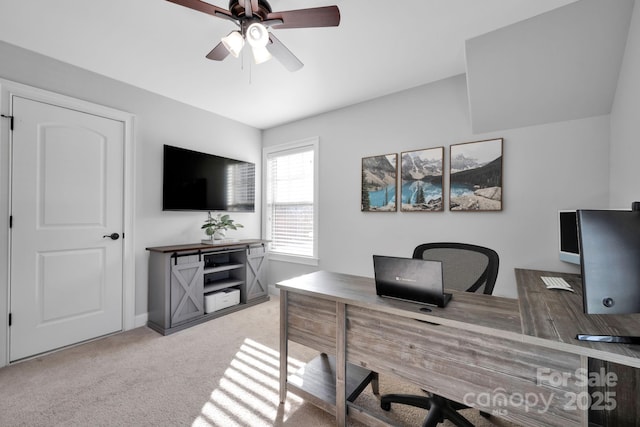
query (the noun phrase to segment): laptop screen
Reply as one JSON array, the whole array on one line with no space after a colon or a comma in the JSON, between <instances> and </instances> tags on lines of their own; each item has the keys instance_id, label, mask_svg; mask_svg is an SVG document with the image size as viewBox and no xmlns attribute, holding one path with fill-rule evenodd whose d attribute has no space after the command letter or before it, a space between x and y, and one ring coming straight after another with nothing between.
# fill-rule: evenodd
<instances>
[{"instance_id":1,"label":"laptop screen","mask_svg":"<svg viewBox=\"0 0 640 427\"><path fill-rule=\"evenodd\" d=\"M410 258L405 258L374 255L373 260L377 295L436 305L443 308L450 298L449 294L444 294L442 262Z\"/></svg>"}]
</instances>

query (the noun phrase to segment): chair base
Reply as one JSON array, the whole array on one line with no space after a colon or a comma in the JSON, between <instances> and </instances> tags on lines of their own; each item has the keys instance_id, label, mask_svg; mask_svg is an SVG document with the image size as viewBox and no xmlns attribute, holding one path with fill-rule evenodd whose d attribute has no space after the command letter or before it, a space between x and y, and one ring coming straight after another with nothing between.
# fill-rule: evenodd
<instances>
[{"instance_id":1,"label":"chair base","mask_svg":"<svg viewBox=\"0 0 640 427\"><path fill-rule=\"evenodd\" d=\"M380 404L382 409L386 411L391 410L391 403L395 403L404 404L425 409L429 411L423 423L423 427L434 427L448 419L455 425L459 427L474 427L474 425L456 411L468 407L456 403L437 395L427 396L422 396L399 394L388 394L381 396ZM487 413L481 412L481 415L487 418L491 415Z\"/></svg>"}]
</instances>

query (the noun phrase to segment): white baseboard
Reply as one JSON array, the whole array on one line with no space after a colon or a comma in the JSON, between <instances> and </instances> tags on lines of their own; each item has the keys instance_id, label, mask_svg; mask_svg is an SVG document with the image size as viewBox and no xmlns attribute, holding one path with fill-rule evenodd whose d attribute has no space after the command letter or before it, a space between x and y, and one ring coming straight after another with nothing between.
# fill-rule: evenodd
<instances>
[{"instance_id":1,"label":"white baseboard","mask_svg":"<svg viewBox=\"0 0 640 427\"><path fill-rule=\"evenodd\" d=\"M143 327L141 326L146 326L148 319L148 313L143 313L145 314L136 315L134 319L134 328Z\"/></svg>"},{"instance_id":2,"label":"white baseboard","mask_svg":"<svg viewBox=\"0 0 640 427\"><path fill-rule=\"evenodd\" d=\"M268 294L274 296L279 296L280 294L280 290L274 285L268 285Z\"/></svg>"}]
</instances>

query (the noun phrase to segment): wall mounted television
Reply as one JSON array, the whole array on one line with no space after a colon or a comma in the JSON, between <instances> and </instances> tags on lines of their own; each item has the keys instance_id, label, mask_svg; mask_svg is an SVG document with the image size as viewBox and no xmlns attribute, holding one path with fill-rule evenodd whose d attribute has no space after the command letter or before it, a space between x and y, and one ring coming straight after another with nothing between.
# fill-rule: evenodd
<instances>
[{"instance_id":1,"label":"wall mounted television","mask_svg":"<svg viewBox=\"0 0 640 427\"><path fill-rule=\"evenodd\" d=\"M210 211L255 212L255 164L248 162L190 150L164 144L163 175L163 211Z\"/></svg>"}]
</instances>

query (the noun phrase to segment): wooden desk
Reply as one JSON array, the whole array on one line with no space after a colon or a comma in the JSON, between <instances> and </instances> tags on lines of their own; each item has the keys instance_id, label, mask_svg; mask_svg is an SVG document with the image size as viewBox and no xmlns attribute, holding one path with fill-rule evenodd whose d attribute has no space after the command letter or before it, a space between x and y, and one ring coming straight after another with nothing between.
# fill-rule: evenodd
<instances>
[{"instance_id":1,"label":"wooden desk","mask_svg":"<svg viewBox=\"0 0 640 427\"><path fill-rule=\"evenodd\" d=\"M574 274L518 269L515 270L522 322L522 333L529 337L539 339L545 345L589 357L640 368L640 345L585 342L576 340L576 334L613 335L640 335L640 314L624 315L588 315L583 313L583 293L582 282L579 276ZM571 286L575 292L545 289L541 276L563 277ZM535 339L530 342L539 342Z\"/></svg>"},{"instance_id":2,"label":"wooden desk","mask_svg":"<svg viewBox=\"0 0 640 427\"><path fill-rule=\"evenodd\" d=\"M583 288L580 276L573 274L517 269L515 270L522 321L523 334L550 347L575 353L581 355L581 366L586 366L589 372L603 372L615 374L619 381L613 386L602 384L591 387L587 391L596 405L589 413L589 421L590 425L631 426L638 425L640 418L640 368L640 345L601 343L579 341L575 339L577 334L640 336L640 314L624 315L588 315L583 313ZM575 292L547 290L543 284L540 276L549 276L562 277L571 285ZM596 400L608 395L615 400L616 406L615 410L603 410Z\"/></svg>"},{"instance_id":3,"label":"wooden desk","mask_svg":"<svg viewBox=\"0 0 640 427\"><path fill-rule=\"evenodd\" d=\"M347 400L346 381L348 364L399 377L443 396L501 416L521 425L540 426L588 426L589 412L576 399L590 392L584 377L576 375L577 369L588 369L590 357L637 367L640 352L631 346L583 343L570 339L571 327L564 325L575 317L580 326L585 321L573 307L569 315L559 316L567 310L560 291L548 291L537 282L541 273L516 270L521 297L519 300L453 291L453 300L444 310L434 306L429 314L419 310L423 305L377 297L373 279L320 271L282 282L277 285L281 292L281 340L280 397L283 402L289 389L336 416L337 425L345 426L347 416L373 426L386 424L385 420L368 414ZM287 348L289 340L335 356L335 401L325 401L288 381ZM594 319L596 325L605 321Z\"/></svg>"}]
</instances>

